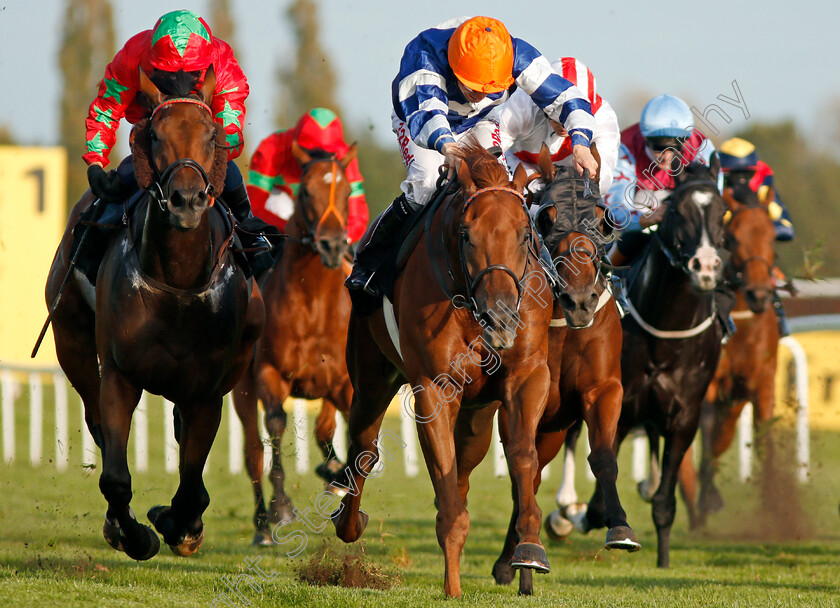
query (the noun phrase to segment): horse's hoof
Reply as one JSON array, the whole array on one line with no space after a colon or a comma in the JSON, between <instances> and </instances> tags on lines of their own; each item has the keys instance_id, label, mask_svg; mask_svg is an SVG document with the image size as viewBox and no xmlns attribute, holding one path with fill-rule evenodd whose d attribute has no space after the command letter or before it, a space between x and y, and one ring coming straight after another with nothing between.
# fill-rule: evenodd
<instances>
[{"instance_id":1,"label":"horse's hoof","mask_svg":"<svg viewBox=\"0 0 840 608\"><path fill-rule=\"evenodd\" d=\"M369 515L362 510L359 510L355 529L349 535L345 529L344 521L341 515L347 507L338 509L331 514L331 519L335 527L337 536L346 543L354 542L360 538L365 530L369 520Z\"/></svg>"},{"instance_id":2,"label":"horse's hoof","mask_svg":"<svg viewBox=\"0 0 840 608\"><path fill-rule=\"evenodd\" d=\"M255 533L251 544L252 546L263 547L267 547L272 546L275 544L272 538L270 529L258 529Z\"/></svg>"},{"instance_id":3,"label":"horse's hoof","mask_svg":"<svg viewBox=\"0 0 840 608\"><path fill-rule=\"evenodd\" d=\"M200 547L204 539L204 528L203 525L197 534L191 533L186 533L183 540L179 543L175 545L171 544L169 546L171 551L176 555L186 557L193 555Z\"/></svg>"},{"instance_id":4,"label":"horse's hoof","mask_svg":"<svg viewBox=\"0 0 840 608\"><path fill-rule=\"evenodd\" d=\"M294 521L296 518L294 505L290 499L287 496L284 501L278 502L276 499L272 500L270 507L269 520L271 523L290 522Z\"/></svg>"},{"instance_id":5,"label":"horse's hoof","mask_svg":"<svg viewBox=\"0 0 840 608\"><path fill-rule=\"evenodd\" d=\"M546 553L544 549L540 544L523 542L516 546L511 564L512 568L527 568L535 570L541 573L547 573L551 570Z\"/></svg>"},{"instance_id":6,"label":"horse's hoof","mask_svg":"<svg viewBox=\"0 0 840 608\"><path fill-rule=\"evenodd\" d=\"M515 577L516 570L511 566L509 561L500 557L494 564L492 571L492 575L497 585L508 585L512 583Z\"/></svg>"},{"instance_id":7,"label":"horse's hoof","mask_svg":"<svg viewBox=\"0 0 840 608\"><path fill-rule=\"evenodd\" d=\"M588 506L583 503L578 503L566 506L562 509L560 515L572 523L576 531L583 534L587 534L590 529L588 523L587 514Z\"/></svg>"},{"instance_id":8,"label":"horse's hoof","mask_svg":"<svg viewBox=\"0 0 840 608\"><path fill-rule=\"evenodd\" d=\"M120 527L117 520L110 520L106 514L103 529L103 535L107 543L113 548L118 551L124 551L120 535Z\"/></svg>"},{"instance_id":9,"label":"horse's hoof","mask_svg":"<svg viewBox=\"0 0 840 608\"><path fill-rule=\"evenodd\" d=\"M315 469L315 473L325 481L328 485L335 481L340 481L345 478L340 474L344 471L344 465L338 459L333 458L328 461L318 464Z\"/></svg>"},{"instance_id":10,"label":"horse's hoof","mask_svg":"<svg viewBox=\"0 0 840 608\"><path fill-rule=\"evenodd\" d=\"M605 548L611 550L615 549L624 550L631 552L635 552L640 550L641 546L633 530L628 526L617 526L609 529L606 536Z\"/></svg>"},{"instance_id":11,"label":"horse's hoof","mask_svg":"<svg viewBox=\"0 0 840 608\"><path fill-rule=\"evenodd\" d=\"M650 503L654 494L655 494L657 488L652 487L652 484L646 479L637 483L637 490L639 494L643 501Z\"/></svg>"},{"instance_id":12,"label":"horse's hoof","mask_svg":"<svg viewBox=\"0 0 840 608\"><path fill-rule=\"evenodd\" d=\"M325 482L325 491L329 492L338 497L343 498L347 494L347 490L344 488L336 486L329 482Z\"/></svg>"},{"instance_id":13,"label":"horse's hoof","mask_svg":"<svg viewBox=\"0 0 840 608\"><path fill-rule=\"evenodd\" d=\"M145 542L141 542L138 546L132 547L125 536L121 535L123 549L128 556L137 561L144 561L149 559L156 555L160 548L160 539L153 529L143 524L138 524L144 533L145 531L146 537Z\"/></svg>"},{"instance_id":14,"label":"horse's hoof","mask_svg":"<svg viewBox=\"0 0 840 608\"><path fill-rule=\"evenodd\" d=\"M561 542L567 539L574 530L574 524L560 514L559 510L553 510L546 518L544 522L544 529L548 537L555 542Z\"/></svg>"},{"instance_id":15,"label":"horse's hoof","mask_svg":"<svg viewBox=\"0 0 840 608\"><path fill-rule=\"evenodd\" d=\"M711 487L705 491L701 491L700 499L698 505L701 512L705 514L709 514L718 512L722 510L724 506L724 502L720 493L716 487Z\"/></svg>"}]
</instances>

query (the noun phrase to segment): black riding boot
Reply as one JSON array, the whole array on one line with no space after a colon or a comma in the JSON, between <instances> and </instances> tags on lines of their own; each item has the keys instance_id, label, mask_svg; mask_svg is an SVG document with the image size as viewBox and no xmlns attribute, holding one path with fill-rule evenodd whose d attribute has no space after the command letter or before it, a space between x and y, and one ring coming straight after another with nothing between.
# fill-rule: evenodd
<instances>
[{"instance_id":1,"label":"black riding boot","mask_svg":"<svg viewBox=\"0 0 840 608\"><path fill-rule=\"evenodd\" d=\"M773 306L777 319L780 337L785 337L791 334L786 314L780 297L777 291L774 289L773 296Z\"/></svg>"},{"instance_id":2,"label":"black riding boot","mask_svg":"<svg viewBox=\"0 0 840 608\"><path fill-rule=\"evenodd\" d=\"M244 232L239 232L239 237L243 248L249 250L245 252L248 268L243 268L247 274L258 276L273 266L280 253L280 248L272 246L265 234L280 234L278 229L252 214L251 207L245 184L243 183L234 189L223 193L223 197L229 208Z\"/></svg>"},{"instance_id":3,"label":"black riding boot","mask_svg":"<svg viewBox=\"0 0 840 608\"><path fill-rule=\"evenodd\" d=\"M356 252L352 272L345 282L345 286L351 290L363 290L373 297L381 297L381 291L372 280L377 269L399 233L405 222L413 213L404 194L400 194L379 217L363 238Z\"/></svg>"}]
</instances>

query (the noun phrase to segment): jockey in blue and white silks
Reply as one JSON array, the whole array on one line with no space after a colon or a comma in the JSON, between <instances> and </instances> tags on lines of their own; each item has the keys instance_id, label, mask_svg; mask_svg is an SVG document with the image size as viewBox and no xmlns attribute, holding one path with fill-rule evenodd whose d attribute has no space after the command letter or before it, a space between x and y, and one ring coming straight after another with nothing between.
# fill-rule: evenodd
<instances>
[{"instance_id":1,"label":"jockey in blue and white silks","mask_svg":"<svg viewBox=\"0 0 840 608\"><path fill-rule=\"evenodd\" d=\"M407 175L401 186L402 193L373 224L361 242L355 258L353 271L345 283L350 290L364 290L372 295L382 295L372 276L397 237L406 219L429 201L436 188L439 168L444 164L453 173L458 163L457 142L469 135L486 148L501 147L496 111L520 87L549 118L563 124L572 141L573 163L579 174L587 169L594 175L598 166L589 149L595 124L589 100L571 83L553 71L548 60L529 44L510 35L502 22L488 17L474 17L450 21L422 32L407 45L392 85L392 127L398 139Z\"/></svg>"},{"instance_id":2,"label":"jockey in blue and white silks","mask_svg":"<svg viewBox=\"0 0 840 608\"><path fill-rule=\"evenodd\" d=\"M590 146L595 124L589 101L579 89L552 69L549 61L527 42L507 35L511 42L512 65L505 75L490 74L493 83L488 87L471 89L453 70L449 46L456 29L469 20L461 17L424 31L408 44L400 63L400 69L392 84L392 127L397 136L408 175L401 188L413 209L425 204L434 191L439 168L444 162L444 145L457 142L470 132L487 148L501 145L497 116L498 108L519 88L549 117L563 124L570 136L573 145ZM479 92L478 100L473 96L472 92Z\"/></svg>"}]
</instances>

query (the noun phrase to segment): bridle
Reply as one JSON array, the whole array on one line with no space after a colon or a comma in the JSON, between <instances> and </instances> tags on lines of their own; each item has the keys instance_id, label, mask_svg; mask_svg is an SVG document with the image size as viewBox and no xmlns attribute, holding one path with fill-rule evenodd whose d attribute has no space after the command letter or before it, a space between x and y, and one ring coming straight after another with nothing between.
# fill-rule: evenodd
<instances>
[{"instance_id":1,"label":"bridle","mask_svg":"<svg viewBox=\"0 0 840 608\"><path fill-rule=\"evenodd\" d=\"M744 278L744 271L747 265L752 262L758 261L765 265L768 276L772 280L775 261L775 251L774 254L774 260L768 261L764 256L751 256L735 264L735 255L733 254L728 261L725 268L726 284L732 288L739 288L746 285ZM728 226L744 209L756 207L746 206L735 211L728 220ZM732 236L734 240L734 232L729 232Z\"/></svg>"},{"instance_id":2,"label":"bridle","mask_svg":"<svg viewBox=\"0 0 840 608\"><path fill-rule=\"evenodd\" d=\"M304 236L296 241L302 244L310 246L318 252L317 245L319 241L326 240L321 235L322 227L330 215L334 216L338 221L342 229L342 236L339 240L346 240L347 221L336 206L336 192L338 175L339 171L346 177L343 167L336 156L332 155L325 157L314 158L302 167L301 185L305 175L314 164L326 162L331 163L330 173L332 177L330 184L330 190L328 204L316 223L310 223L304 213L300 214L299 220ZM300 192L297 199L301 199Z\"/></svg>"},{"instance_id":3,"label":"bridle","mask_svg":"<svg viewBox=\"0 0 840 608\"><path fill-rule=\"evenodd\" d=\"M559 201L550 198L550 194L554 185L558 183L569 183L571 187L570 191L572 215L571 220L571 228L562 232L558 235L552 235L552 240L556 240L558 244L572 234L578 233L582 236L573 240L571 246L553 256L553 261L564 260L571 256L576 260L594 263L596 269L596 273L593 284L597 286L603 277L602 268L606 265L602 260L604 256L600 239L591 239L591 231L594 227L588 226L586 220L581 228L578 213L578 202L577 185L580 181L583 185L583 198L592 197L593 193L590 186L589 170L585 170L583 178L569 174L565 175L558 171L551 183L545 189L540 198L540 205L534 216L539 217L542 212L550 208L554 208L557 215L554 221L555 225L560 219L561 210ZM592 250L574 245L581 237L592 244Z\"/></svg>"},{"instance_id":4,"label":"bridle","mask_svg":"<svg viewBox=\"0 0 840 608\"><path fill-rule=\"evenodd\" d=\"M534 234L536 230L527 209L524 195L516 190L507 186L491 186L477 190L466 199L461 209L457 232L459 261L464 280L462 287L465 293L453 293L448 287L432 253L431 244L431 222L435 212L434 207L428 214L425 227L427 247L432 265L440 286L446 296L456 308L469 310L477 320L481 314L474 293L482 279L493 272L504 272L512 278L517 290L516 311L520 308L524 288L522 283L527 273L527 258L522 276L518 276L510 267L504 264L490 264L472 276L467 265L465 249L469 241L466 229L463 225L463 219L468 209L478 196L490 192L505 192L511 194L520 200L520 208L528 221L529 229L526 237L529 242L529 252L539 259L535 245ZM452 181L440 188L437 199L431 204L436 207L448 191ZM456 197L452 196L449 200L443 214L443 224L446 225L446 217ZM441 243L443 251L447 251L445 236L446 231L441 229ZM459 284L450 268L448 274L451 280Z\"/></svg>"},{"instance_id":5,"label":"bridle","mask_svg":"<svg viewBox=\"0 0 840 608\"><path fill-rule=\"evenodd\" d=\"M675 217L679 217L676 206L670 203L677 200L682 193L690 188L704 189L710 191L715 195L719 196L716 184L712 181L701 179L692 179L679 184L667 198L663 200L661 204L669 204L657 230L652 231L653 239L658 245L672 268L681 270L686 274L691 274L689 264L694 254L684 252L682 242L676 239L670 244L665 241L660 233L662 226L670 225Z\"/></svg>"},{"instance_id":6,"label":"bridle","mask_svg":"<svg viewBox=\"0 0 840 608\"><path fill-rule=\"evenodd\" d=\"M198 162L189 158L183 158L175 161L165 168L163 172L160 172L153 158L151 164L156 178L149 188L150 196L156 201L163 212L168 212L167 205L170 194L170 183L175 173L183 168L192 169L200 175L205 185L204 192L211 196L212 188L208 174ZM187 97L176 97L164 101L157 105L152 112L150 119L150 128L155 116L159 110L174 104L187 103L196 105L207 111L212 119L212 112L209 106L198 99Z\"/></svg>"}]
</instances>

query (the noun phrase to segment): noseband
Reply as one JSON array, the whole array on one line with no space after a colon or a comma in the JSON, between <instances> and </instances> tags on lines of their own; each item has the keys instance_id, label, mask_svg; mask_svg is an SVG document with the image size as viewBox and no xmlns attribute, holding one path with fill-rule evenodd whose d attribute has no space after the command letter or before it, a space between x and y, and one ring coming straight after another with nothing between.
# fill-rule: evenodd
<instances>
[{"instance_id":1,"label":"noseband","mask_svg":"<svg viewBox=\"0 0 840 608\"><path fill-rule=\"evenodd\" d=\"M689 267L689 263L693 256L688 254L683 251L683 245L678 239L671 244L666 243L661 237L659 228L656 230L652 230L653 238L658 244L664 255L672 268L681 270L687 274L691 274ZM693 187L702 188L712 191L716 195L720 195L714 182L700 179L692 179L678 185L674 190L661 204L669 203L669 206L659 227L664 223L665 217L669 217L678 216L676 208L672 203L686 190Z\"/></svg>"},{"instance_id":2,"label":"noseband","mask_svg":"<svg viewBox=\"0 0 840 608\"><path fill-rule=\"evenodd\" d=\"M338 173L340 165L336 156L334 154L327 157L313 159L301 168L304 176L314 164L325 162L331 163L331 169L330 173L332 177L330 184L330 191L328 204L314 228L307 220L303 213L301 216L301 220L305 236L299 240L302 244L309 245L318 252L317 247L317 243L322 240L321 234L321 230L328 217L332 215L337 219L344 234L340 240L346 240L347 221L339 211L335 204L336 198L336 189ZM341 172L346 176L342 167Z\"/></svg>"},{"instance_id":3,"label":"noseband","mask_svg":"<svg viewBox=\"0 0 840 608\"><path fill-rule=\"evenodd\" d=\"M208 174L198 162L189 158L183 158L172 162L161 174L153 158L151 163L155 176L155 180L152 184L149 191L152 198L157 201L161 211L167 212L167 204L169 200L171 180L176 172L183 168L191 169L199 174L205 184L204 192L210 196L212 188ZM186 97L180 97L166 100L157 105L152 112L150 120L150 126L157 112L163 108L174 104L187 103L196 105L206 110L212 116L212 111L208 105L197 99Z\"/></svg>"}]
</instances>

